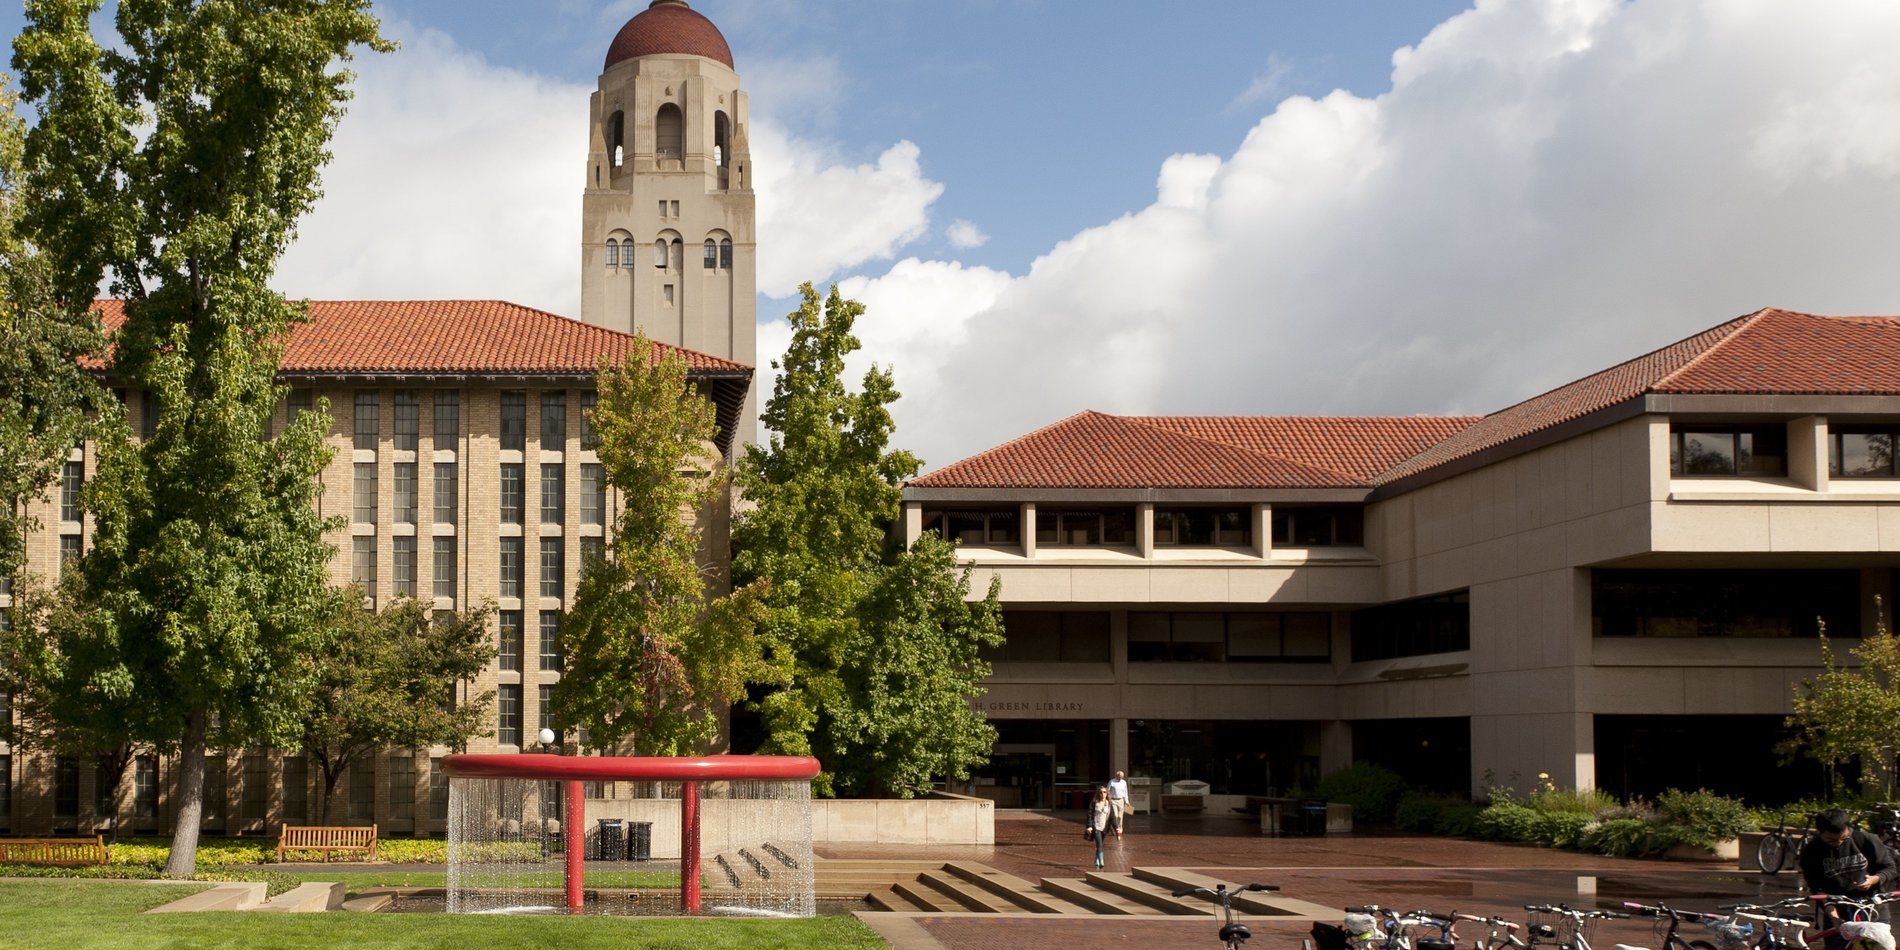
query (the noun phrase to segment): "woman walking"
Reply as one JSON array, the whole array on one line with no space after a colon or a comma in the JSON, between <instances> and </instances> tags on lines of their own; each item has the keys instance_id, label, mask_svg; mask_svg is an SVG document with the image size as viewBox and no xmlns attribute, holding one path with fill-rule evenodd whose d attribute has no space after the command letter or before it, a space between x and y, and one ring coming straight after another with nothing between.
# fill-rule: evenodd
<instances>
[{"instance_id":1,"label":"woman walking","mask_svg":"<svg viewBox=\"0 0 1900 950\"><path fill-rule=\"evenodd\" d=\"M1095 865L1098 869L1105 867L1104 858L1104 842L1113 808L1107 787L1100 787L1096 792L1089 804L1087 815L1087 835L1093 840L1095 847Z\"/></svg>"}]
</instances>

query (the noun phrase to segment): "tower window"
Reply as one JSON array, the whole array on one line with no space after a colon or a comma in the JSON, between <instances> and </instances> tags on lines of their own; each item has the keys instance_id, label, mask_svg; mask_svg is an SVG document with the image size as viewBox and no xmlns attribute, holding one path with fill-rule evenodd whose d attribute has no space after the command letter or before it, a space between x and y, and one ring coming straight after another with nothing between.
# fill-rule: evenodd
<instances>
[{"instance_id":1,"label":"tower window","mask_svg":"<svg viewBox=\"0 0 1900 950\"><path fill-rule=\"evenodd\" d=\"M606 244L606 266L610 268L614 268L619 266L619 261L620 245L618 240L609 238Z\"/></svg>"},{"instance_id":2,"label":"tower window","mask_svg":"<svg viewBox=\"0 0 1900 950\"><path fill-rule=\"evenodd\" d=\"M656 136L656 158L660 160L678 160L683 158L684 131L683 114L676 104L666 103L659 108L656 118L655 128Z\"/></svg>"},{"instance_id":3,"label":"tower window","mask_svg":"<svg viewBox=\"0 0 1900 950\"><path fill-rule=\"evenodd\" d=\"M715 165L724 170L729 152L730 124L729 119L724 111L715 112L714 129L715 134L714 159Z\"/></svg>"},{"instance_id":4,"label":"tower window","mask_svg":"<svg viewBox=\"0 0 1900 950\"><path fill-rule=\"evenodd\" d=\"M624 162L624 113L617 111L608 120L608 143L613 168L621 168Z\"/></svg>"},{"instance_id":5,"label":"tower window","mask_svg":"<svg viewBox=\"0 0 1900 950\"><path fill-rule=\"evenodd\" d=\"M671 283L663 286L663 298L666 305L671 306L674 302L674 287Z\"/></svg>"},{"instance_id":6,"label":"tower window","mask_svg":"<svg viewBox=\"0 0 1900 950\"><path fill-rule=\"evenodd\" d=\"M723 239L720 243L720 268L730 270L733 266L733 242L729 239Z\"/></svg>"},{"instance_id":7,"label":"tower window","mask_svg":"<svg viewBox=\"0 0 1900 950\"><path fill-rule=\"evenodd\" d=\"M654 267L663 268L667 267L669 259L669 253L668 242L664 237L655 241L654 250Z\"/></svg>"},{"instance_id":8,"label":"tower window","mask_svg":"<svg viewBox=\"0 0 1900 950\"><path fill-rule=\"evenodd\" d=\"M704 268L709 270L717 268L718 256L717 242L709 237L704 243Z\"/></svg>"}]
</instances>

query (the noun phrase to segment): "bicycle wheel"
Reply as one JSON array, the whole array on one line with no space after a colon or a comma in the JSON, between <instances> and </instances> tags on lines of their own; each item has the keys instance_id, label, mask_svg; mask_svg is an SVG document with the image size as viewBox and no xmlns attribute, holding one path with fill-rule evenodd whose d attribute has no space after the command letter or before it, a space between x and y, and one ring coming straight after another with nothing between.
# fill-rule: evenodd
<instances>
[{"instance_id":1,"label":"bicycle wheel","mask_svg":"<svg viewBox=\"0 0 1900 950\"><path fill-rule=\"evenodd\" d=\"M1711 942L1703 940L1694 940L1688 942L1690 947L1694 948L1694 950L1717 950L1717 947Z\"/></svg>"},{"instance_id":2,"label":"bicycle wheel","mask_svg":"<svg viewBox=\"0 0 1900 950\"><path fill-rule=\"evenodd\" d=\"M1785 835L1778 833L1767 833L1759 842L1757 850L1758 865L1761 871L1770 875L1779 873L1791 856L1791 843Z\"/></svg>"}]
</instances>

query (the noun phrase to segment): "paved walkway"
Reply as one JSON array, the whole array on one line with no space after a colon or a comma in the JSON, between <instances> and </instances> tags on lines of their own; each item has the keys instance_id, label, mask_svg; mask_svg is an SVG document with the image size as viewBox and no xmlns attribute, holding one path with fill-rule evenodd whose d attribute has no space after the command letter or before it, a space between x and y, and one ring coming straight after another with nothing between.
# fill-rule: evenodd
<instances>
[{"instance_id":1,"label":"paved walkway","mask_svg":"<svg viewBox=\"0 0 1900 950\"><path fill-rule=\"evenodd\" d=\"M1558 903L1615 909L1621 900L1667 903L1711 911L1717 903L1794 896L1796 883L1790 874L1771 877L1710 863L1623 860L1519 846L1441 838L1374 835L1291 838L1261 837L1242 819L1132 817L1125 837L1108 842L1109 869L1122 871L1136 865L1188 867L1240 884L1252 881L1280 885L1283 894L1333 908L1372 903L1401 908L1502 915L1523 922L1525 903ZM1112 917L1051 919L1045 915L918 915L868 915L898 950L986 950L990 948L1142 946L1147 948L1213 946L1218 925L1209 920ZM1093 846L1081 837L1080 813L998 813L996 846L930 848L877 846L818 849L824 857L975 860L1033 881L1046 877L1079 877L1093 868ZM1594 936L1598 947L1618 942L1653 948L1662 943L1647 920L1605 922ZM1310 924L1251 920L1255 947L1293 947ZM1461 945L1478 934L1461 932Z\"/></svg>"}]
</instances>

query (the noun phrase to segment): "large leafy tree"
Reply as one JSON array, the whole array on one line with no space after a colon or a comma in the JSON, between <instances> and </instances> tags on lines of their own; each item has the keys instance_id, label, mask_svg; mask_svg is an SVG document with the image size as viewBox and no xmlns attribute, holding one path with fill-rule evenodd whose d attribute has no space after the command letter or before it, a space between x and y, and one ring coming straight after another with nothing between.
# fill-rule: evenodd
<instances>
[{"instance_id":1,"label":"large leafy tree","mask_svg":"<svg viewBox=\"0 0 1900 950\"><path fill-rule=\"evenodd\" d=\"M907 795L934 775L962 776L986 755L996 733L969 705L989 671L976 652L1001 638L996 585L981 602L967 603L969 571L957 571L951 547L929 539L905 551L889 542L901 503L900 484L922 465L908 452L888 448L894 426L887 407L899 397L891 371L872 366L855 393L844 382L846 357L860 347L852 328L865 309L833 289L823 301L807 283L800 309L789 316L793 336L762 418L771 434L768 444L751 446L739 467L739 488L754 506L734 527L734 575L739 582L770 581L764 637L781 686L767 688L757 701L772 752L816 755L827 769L818 786L823 793Z\"/></svg>"},{"instance_id":2,"label":"large leafy tree","mask_svg":"<svg viewBox=\"0 0 1900 950\"><path fill-rule=\"evenodd\" d=\"M460 746L483 730L493 691L459 704L449 702L446 685L476 676L497 653L488 631L495 610L491 603L472 610L435 615L421 602L407 597L378 612L363 611L361 591L352 589L340 598L330 626L335 635L334 647L308 658L315 671L313 701L303 720L299 747L317 763L324 785L319 822L327 825L330 802L341 776L379 748L418 749L436 745Z\"/></svg>"},{"instance_id":3,"label":"large leafy tree","mask_svg":"<svg viewBox=\"0 0 1900 950\"><path fill-rule=\"evenodd\" d=\"M280 389L274 381L286 332L305 312L267 287L274 267L319 192L319 171L348 93L348 74L337 67L358 46L387 49L365 0L119 0L115 16L122 47L103 51L88 30L99 0L27 0L28 26L15 40L14 65L40 120L27 137L28 235L48 261L60 300L88 300L105 278L125 309L107 372L163 407L154 436L134 445L122 426L100 435L99 470L84 496L97 526L94 548L61 587L71 608L55 612L33 665L63 724L90 723L179 754L176 830L166 873L184 877L194 872L207 746L295 742L315 679L305 656L328 647L323 627L336 597L327 587L325 524L315 515L316 477L326 459L323 413L303 413L274 439L267 436Z\"/></svg>"},{"instance_id":4,"label":"large leafy tree","mask_svg":"<svg viewBox=\"0 0 1900 950\"><path fill-rule=\"evenodd\" d=\"M573 605L561 626L561 647L567 662L552 699L562 725L585 728L590 746L649 755L678 755L701 751L715 739L731 706L745 695L747 682L770 677L753 631L761 613L760 584L717 596L725 584L706 529L729 493L729 478L719 467L714 406L688 383L686 362L675 352L654 360L650 342L640 335L621 365L603 364L598 375L598 401L590 416L608 485L620 492L621 504L606 553L586 563Z\"/></svg>"},{"instance_id":5,"label":"large leafy tree","mask_svg":"<svg viewBox=\"0 0 1900 950\"><path fill-rule=\"evenodd\" d=\"M1878 598L1876 630L1849 651L1853 662L1844 662L1837 656L1823 625L1820 646L1823 670L1813 678L1796 685L1792 713L1785 723L1796 732L1781 750L1788 754L1803 753L1831 767L1858 764L1865 785L1879 788L1884 801L1893 797L1896 758L1900 756L1900 732L1895 725L1900 719L1900 639L1893 636Z\"/></svg>"}]
</instances>

